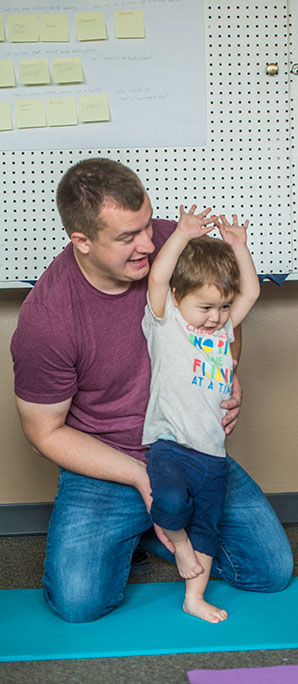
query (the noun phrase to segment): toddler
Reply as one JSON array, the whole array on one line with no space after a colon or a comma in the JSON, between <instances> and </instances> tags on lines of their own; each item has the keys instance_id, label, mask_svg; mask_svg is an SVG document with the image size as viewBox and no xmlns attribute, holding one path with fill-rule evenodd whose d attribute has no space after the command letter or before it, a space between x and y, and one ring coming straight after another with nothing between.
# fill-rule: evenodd
<instances>
[{"instance_id":1,"label":"toddler","mask_svg":"<svg viewBox=\"0 0 298 684\"><path fill-rule=\"evenodd\" d=\"M230 343L234 340L233 329L244 319L259 295L259 282L246 242L247 221L240 227L235 213L231 225L224 216L209 216L210 208L195 215L197 205L193 205L188 213L180 206L180 218L176 229L158 253L150 270L148 285L148 300L142 325L147 341L152 367L150 398L144 423L143 444L150 445L147 467L152 491L151 517L155 525L160 526L175 547L175 558L180 575L186 580L186 592L183 607L184 611L213 623L227 619L227 612L207 602L204 596L210 573L212 560L218 549L218 530L225 497L228 468L224 443L225 435L221 422L224 412L220 406L222 401L230 397L233 371ZM205 236L215 225L219 228L222 240Z\"/></svg>"}]
</instances>

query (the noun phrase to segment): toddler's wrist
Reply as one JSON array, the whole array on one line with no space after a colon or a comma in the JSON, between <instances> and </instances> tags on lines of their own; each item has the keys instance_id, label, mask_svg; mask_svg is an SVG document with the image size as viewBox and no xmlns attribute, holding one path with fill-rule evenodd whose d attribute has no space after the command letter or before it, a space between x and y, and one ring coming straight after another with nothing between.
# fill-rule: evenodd
<instances>
[{"instance_id":1,"label":"toddler's wrist","mask_svg":"<svg viewBox=\"0 0 298 684\"><path fill-rule=\"evenodd\" d=\"M179 228L179 223L176 228L175 232L177 236L180 240L182 242L183 240L186 244L194 237L188 233L190 232L185 231L180 226Z\"/></svg>"},{"instance_id":2,"label":"toddler's wrist","mask_svg":"<svg viewBox=\"0 0 298 684\"><path fill-rule=\"evenodd\" d=\"M233 250L235 254L243 252L248 251L248 248L246 243L242 243L233 245L231 245Z\"/></svg>"}]
</instances>

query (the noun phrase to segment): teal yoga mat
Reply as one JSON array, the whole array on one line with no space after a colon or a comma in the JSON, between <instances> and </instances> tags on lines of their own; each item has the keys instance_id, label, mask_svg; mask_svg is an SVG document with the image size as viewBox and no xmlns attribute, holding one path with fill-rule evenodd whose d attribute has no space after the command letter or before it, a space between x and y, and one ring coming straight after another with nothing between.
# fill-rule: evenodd
<instances>
[{"instance_id":1,"label":"teal yoga mat","mask_svg":"<svg viewBox=\"0 0 298 684\"><path fill-rule=\"evenodd\" d=\"M181 607L184 595L184 582L127 585L123 602L120 607L96 622L84 624L68 624L52 612L44 602L42 590L0 590L0 661L66 659L199 652L294 648L298 647L297 615L298 611L298 577L292 579L288 588L282 592L271 594L247 592L238 590L221 581L210 581L205 595L208 600L228 610L229 618L222 623L210 624L184 613Z\"/></svg>"}]
</instances>

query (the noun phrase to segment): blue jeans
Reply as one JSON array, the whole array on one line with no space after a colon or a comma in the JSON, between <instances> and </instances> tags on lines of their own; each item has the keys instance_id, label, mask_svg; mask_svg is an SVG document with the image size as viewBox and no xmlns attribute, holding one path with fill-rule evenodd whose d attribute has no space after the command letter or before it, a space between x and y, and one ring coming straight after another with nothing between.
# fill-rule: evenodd
<instances>
[{"instance_id":1,"label":"blue jeans","mask_svg":"<svg viewBox=\"0 0 298 684\"><path fill-rule=\"evenodd\" d=\"M160 439L149 447L147 471L150 479L153 501L150 513L153 522L168 530L176 530L185 528L195 550L213 557L217 554L219 549L218 534L225 498L229 466L226 458L218 457L202 453L171 440Z\"/></svg>"},{"instance_id":2,"label":"blue jeans","mask_svg":"<svg viewBox=\"0 0 298 684\"><path fill-rule=\"evenodd\" d=\"M71 622L86 622L98 619L121 603L130 568L132 554L139 542L144 550L174 562L174 557L156 538L141 496L135 488L125 485L83 477L62 469L59 479L58 491L49 527L44 578L44 596L50 607L64 619ZM289 582L293 569L293 561L290 545L281 525L270 505L258 486L233 459L228 458L230 463L226 500L219 533L220 551L213 561L212 575L224 579L235 587L253 591L272 592L284 589Z\"/></svg>"}]
</instances>

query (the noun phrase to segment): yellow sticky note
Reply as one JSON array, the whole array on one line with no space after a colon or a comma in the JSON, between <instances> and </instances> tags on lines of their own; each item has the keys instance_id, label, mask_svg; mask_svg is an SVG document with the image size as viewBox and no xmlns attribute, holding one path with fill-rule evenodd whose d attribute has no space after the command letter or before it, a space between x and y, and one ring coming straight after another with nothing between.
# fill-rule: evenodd
<instances>
[{"instance_id":1,"label":"yellow sticky note","mask_svg":"<svg viewBox=\"0 0 298 684\"><path fill-rule=\"evenodd\" d=\"M46 126L46 120L45 113L44 104L42 99L24 99L15 101L16 124L18 128L29 128L42 127Z\"/></svg>"},{"instance_id":2,"label":"yellow sticky note","mask_svg":"<svg viewBox=\"0 0 298 684\"><path fill-rule=\"evenodd\" d=\"M94 13L80 13L76 15L76 26L77 38L79 41L98 40L102 40L107 38L105 19L104 12L96 12Z\"/></svg>"},{"instance_id":3,"label":"yellow sticky note","mask_svg":"<svg viewBox=\"0 0 298 684\"><path fill-rule=\"evenodd\" d=\"M19 71L20 83L24 85L50 84L50 76L48 63L47 59L42 58L40 59L25 59L19 61Z\"/></svg>"},{"instance_id":4,"label":"yellow sticky note","mask_svg":"<svg viewBox=\"0 0 298 684\"><path fill-rule=\"evenodd\" d=\"M4 21L3 16L4 15L0 14L0 41L5 41L5 36Z\"/></svg>"},{"instance_id":5,"label":"yellow sticky note","mask_svg":"<svg viewBox=\"0 0 298 684\"><path fill-rule=\"evenodd\" d=\"M52 59L52 65L53 77L54 83L62 84L63 83L72 83L83 82L83 76L81 60L79 57L72 57L74 58L56 59Z\"/></svg>"},{"instance_id":6,"label":"yellow sticky note","mask_svg":"<svg viewBox=\"0 0 298 684\"><path fill-rule=\"evenodd\" d=\"M108 121L110 120L108 101L106 94L96 94L98 95L80 96L78 97L79 103L80 116L81 122L87 123L91 122Z\"/></svg>"},{"instance_id":7,"label":"yellow sticky note","mask_svg":"<svg viewBox=\"0 0 298 684\"><path fill-rule=\"evenodd\" d=\"M12 123L9 102L0 102L0 130L2 131L11 130L12 128Z\"/></svg>"},{"instance_id":8,"label":"yellow sticky note","mask_svg":"<svg viewBox=\"0 0 298 684\"><path fill-rule=\"evenodd\" d=\"M8 16L8 28L9 40L12 42L39 42L38 28L37 15L35 14L12 14Z\"/></svg>"},{"instance_id":9,"label":"yellow sticky note","mask_svg":"<svg viewBox=\"0 0 298 684\"><path fill-rule=\"evenodd\" d=\"M11 87L15 86L15 82L14 65L12 60L0 60L0 87Z\"/></svg>"},{"instance_id":10,"label":"yellow sticky note","mask_svg":"<svg viewBox=\"0 0 298 684\"><path fill-rule=\"evenodd\" d=\"M117 38L145 38L144 14L144 10L122 10L115 12L115 33Z\"/></svg>"},{"instance_id":11,"label":"yellow sticky note","mask_svg":"<svg viewBox=\"0 0 298 684\"><path fill-rule=\"evenodd\" d=\"M47 99L47 110L48 126L62 126L77 125L77 117L76 104L75 97L62 97L60 98L51 98Z\"/></svg>"},{"instance_id":12,"label":"yellow sticky note","mask_svg":"<svg viewBox=\"0 0 298 684\"><path fill-rule=\"evenodd\" d=\"M43 42L69 42L69 28L68 15L64 13L58 13L52 14L44 13L40 15L40 40Z\"/></svg>"}]
</instances>

